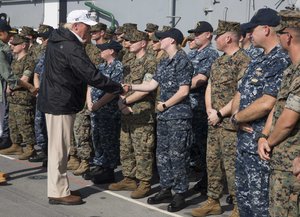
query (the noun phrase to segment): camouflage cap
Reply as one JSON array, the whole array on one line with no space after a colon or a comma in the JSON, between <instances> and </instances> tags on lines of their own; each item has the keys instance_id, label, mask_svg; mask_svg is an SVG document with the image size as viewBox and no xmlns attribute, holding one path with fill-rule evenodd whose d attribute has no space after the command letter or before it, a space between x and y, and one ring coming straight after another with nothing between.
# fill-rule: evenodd
<instances>
[{"instance_id":1,"label":"camouflage cap","mask_svg":"<svg viewBox=\"0 0 300 217\"><path fill-rule=\"evenodd\" d=\"M124 23L123 26L123 32L125 33L134 29L135 30L137 30L137 24L133 23Z\"/></svg>"},{"instance_id":2,"label":"camouflage cap","mask_svg":"<svg viewBox=\"0 0 300 217\"><path fill-rule=\"evenodd\" d=\"M28 35L36 37L37 36L37 32L33 30L35 29L31 28L33 27L23 26L20 32L20 35L23 36L30 36Z\"/></svg>"},{"instance_id":3,"label":"camouflage cap","mask_svg":"<svg viewBox=\"0 0 300 217\"><path fill-rule=\"evenodd\" d=\"M91 27L90 32L98 32L103 30L104 31L108 30L107 29L107 25L102 23L97 23L96 25L92 26Z\"/></svg>"},{"instance_id":4,"label":"camouflage cap","mask_svg":"<svg viewBox=\"0 0 300 217\"><path fill-rule=\"evenodd\" d=\"M115 32L116 35L120 35L124 33L124 28L121 26L117 27L117 28Z\"/></svg>"},{"instance_id":5,"label":"camouflage cap","mask_svg":"<svg viewBox=\"0 0 300 217\"><path fill-rule=\"evenodd\" d=\"M18 45L24 43L24 42L29 43L29 39L24 36L19 35L15 35L13 38L13 39L10 43L13 45Z\"/></svg>"},{"instance_id":6,"label":"camouflage cap","mask_svg":"<svg viewBox=\"0 0 300 217\"><path fill-rule=\"evenodd\" d=\"M144 32L137 30L133 30L132 32L128 34L126 32L125 37L123 37L124 39L129 41L132 42L137 42L143 40L148 40L149 38L148 34L145 32Z\"/></svg>"},{"instance_id":7,"label":"camouflage cap","mask_svg":"<svg viewBox=\"0 0 300 217\"><path fill-rule=\"evenodd\" d=\"M154 32L158 30L159 26L155 24L151 23L147 23L146 26L145 32Z\"/></svg>"},{"instance_id":8,"label":"camouflage cap","mask_svg":"<svg viewBox=\"0 0 300 217\"><path fill-rule=\"evenodd\" d=\"M41 37L45 38L49 38L50 35L54 29L53 27L48 25L42 24L41 23L38 29L38 36Z\"/></svg>"},{"instance_id":9,"label":"camouflage cap","mask_svg":"<svg viewBox=\"0 0 300 217\"><path fill-rule=\"evenodd\" d=\"M240 23L238 22L231 22L227 21L219 20L218 27L214 32L214 35L220 35L225 33L226 32L238 32L239 34L240 30Z\"/></svg>"},{"instance_id":10,"label":"camouflage cap","mask_svg":"<svg viewBox=\"0 0 300 217\"><path fill-rule=\"evenodd\" d=\"M283 10L279 12L280 17L281 15L281 20L279 25L275 28L277 32L278 31L283 30L283 29L288 28L300 28L300 11L290 10Z\"/></svg>"}]
</instances>

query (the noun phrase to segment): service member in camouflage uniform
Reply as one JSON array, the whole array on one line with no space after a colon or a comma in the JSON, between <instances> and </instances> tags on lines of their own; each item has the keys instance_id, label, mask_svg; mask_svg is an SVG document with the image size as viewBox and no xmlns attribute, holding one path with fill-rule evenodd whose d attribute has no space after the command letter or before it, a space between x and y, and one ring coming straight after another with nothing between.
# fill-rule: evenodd
<instances>
[{"instance_id":1,"label":"service member in camouflage uniform","mask_svg":"<svg viewBox=\"0 0 300 217\"><path fill-rule=\"evenodd\" d=\"M40 162L44 161L46 166L47 155L48 143L47 131L46 126L45 114L36 108L35 113L35 136L37 145L40 147L40 153L30 158L29 159L30 162ZM53 27L47 25L41 24L39 27L38 31L38 35L40 38L42 42L41 46L42 46L41 54L40 54L38 63L36 65L34 71L34 84L35 88L39 89L40 85L40 81L44 72L44 66L46 46L47 46L49 36L53 30Z\"/></svg>"},{"instance_id":2,"label":"service member in camouflage uniform","mask_svg":"<svg viewBox=\"0 0 300 217\"><path fill-rule=\"evenodd\" d=\"M109 187L110 190L135 190L131 193L131 197L136 199L147 196L151 188L150 182L152 177L152 171L154 158L155 124L155 116L154 109L155 95L152 93L147 93L134 91L129 93L120 99L119 106L122 113L121 122L121 134L120 138L121 142L120 147L120 157L124 179L117 183L111 184ZM147 33L135 30L125 38L130 42L130 52L135 53L135 59L130 66L130 74L125 75L124 80L125 83L131 83L140 84L150 81L156 69L156 58L146 53L148 37ZM135 178L140 182L137 189Z\"/></svg>"},{"instance_id":3,"label":"service member in camouflage uniform","mask_svg":"<svg viewBox=\"0 0 300 217\"><path fill-rule=\"evenodd\" d=\"M42 50L42 46L41 45L37 43L36 39L38 34L32 27L24 26L23 26L19 34L20 35L25 37L28 38L30 43L28 51L28 55L32 57L36 64L38 61L38 59L40 55Z\"/></svg>"},{"instance_id":4,"label":"service member in camouflage uniform","mask_svg":"<svg viewBox=\"0 0 300 217\"><path fill-rule=\"evenodd\" d=\"M206 191L207 187L206 157L207 131L208 130L206 109L205 108L205 92L207 84L208 79L210 75L211 66L214 60L219 56L217 51L213 49L211 44L213 29L211 25L207 22L203 21L199 21L194 28L187 32L195 35L194 42L198 49L195 49L195 53L188 55L193 65L194 69L193 77L191 86L190 97L192 108L193 114L192 125L193 135L192 139L191 158L191 165L199 168L202 173L201 180L197 183L196 188L201 191Z\"/></svg>"},{"instance_id":5,"label":"service member in camouflage uniform","mask_svg":"<svg viewBox=\"0 0 300 217\"><path fill-rule=\"evenodd\" d=\"M17 87L14 89L9 88L8 86L7 91L9 94L8 98L9 106L9 121L10 135L13 145L19 147L19 153L18 159L22 160L26 160L35 154L34 145L35 145L34 124L34 110L33 106L35 102L35 97L26 89L21 87ZM27 82L32 81L33 77L34 62L30 56L28 56L27 52L29 45L29 40L22 36L16 35L11 43L12 45L12 50L15 55L15 59L13 61L11 65L13 74L14 74L23 80L26 80ZM11 154L8 149L4 149L1 153ZM23 142L26 146L22 152L21 145Z\"/></svg>"},{"instance_id":6,"label":"service member in camouflage uniform","mask_svg":"<svg viewBox=\"0 0 300 217\"><path fill-rule=\"evenodd\" d=\"M159 64L155 75L149 84L136 85L132 85L132 90L151 91L160 86L160 101L157 105L158 114L157 115L157 149L156 151L157 165L160 178L160 185L161 189L159 193L148 198L148 204L157 204L165 202L168 200L172 202L168 205L168 211L173 212L179 211L185 207L185 197L184 193L188 190L189 183L188 176L189 162L191 139L191 127L192 112L188 95L192 77L193 67L186 54L183 50L179 50L178 47L183 41L183 35L180 30L173 28L165 32L156 32L155 35L161 40L161 49L165 50L168 54L168 58L163 59ZM176 193L172 199L171 188Z\"/></svg>"},{"instance_id":7,"label":"service member in camouflage uniform","mask_svg":"<svg viewBox=\"0 0 300 217\"><path fill-rule=\"evenodd\" d=\"M207 191L208 199L202 206L193 210L191 215L200 217L210 215L217 215L222 213L222 209L219 200L222 196L224 188L223 178L226 177L228 186L229 194L233 197L234 209L230 217L239 217L235 193L235 170L236 148L236 131L230 123L229 118L231 115L231 103L237 89L238 83L242 78L250 60L250 59L243 50L239 48L240 30L240 24L236 22L231 22L219 20L218 27L216 31L216 45L218 50L225 53L215 61L211 67L210 78L206 91L205 96L206 109L209 123L207 147L207 163L208 185ZM222 167L223 164L225 173Z\"/></svg>"},{"instance_id":8,"label":"service member in camouflage uniform","mask_svg":"<svg viewBox=\"0 0 300 217\"><path fill-rule=\"evenodd\" d=\"M268 208L269 204L268 193L269 195L269 162L261 160L257 153L257 140L264 128L267 118L275 103L282 76L283 71L290 63L287 55L280 46L274 27L279 24L280 18L275 10L264 8L258 11L247 25L252 29L252 39L254 47L260 47L264 49L264 54L251 61L232 104L232 113L234 114L231 119L235 126L239 126L238 135L237 151L236 170L236 193L239 211L241 217L264 217L269 216Z\"/></svg>"},{"instance_id":9,"label":"service member in camouflage uniform","mask_svg":"<svg viewBox=\"0 0 300 217\"><path fill-rule=\"evenodd\" d=\"M299 217L298 207L300 192L299 184L292 171L292 160L296 158L300 153L300 147L299 145L300 137L300 56L299 52L300 46L300 11L295 11L285 10L280 12L281 18L281 22L280 26L276 28L283 49L287 50L291 59L292 63L284 72L280 90L275 104L271 132L268 138L260 138L258 142L258 152L262 160L270 160L271 171L270 175L269 196L270 201L269 208L270 217Z\"/></svg>"},{"instance_id":10,"label":"service member in camouflage uniform","mask_svg":"<svg viewBox=\"0 0 300 217\"><path fill-rule=\"evenodd\" d=\"M120 150L120 122L121 114L118 108L118 98L114 95L105 92L99 89L91 87L93 88L89 88L88 94L90 94L87 98L88 107L91 112L92 133L93 143L95 154L92 163L94 165L93 169L84 176L85 179L90 179L97 184L110 182L114 182L114 170L117 166L119 160ZM121 62L116 59L118 52L123 48L117 41L111 41L97 46L101 51L101 56L106 62L99 66L99 72L105 75L111 79L119 83L123 81L123 67Z\"/></svg>"},{"instance_id":11,"label":"service member in camouflage uniform","mask_svg":"<svg viewBox=\"0 0 300 217\"><path fill-rule=\"evenodd\" d=\"M10 65L12 59L12 55L10 51L10 49L7 43L8 43L12 34L10 33L11 29L11 28L7 23L6 21L1 19L0 22L0 72L1 80L0 85L1 89L0 94L0 103L3 110L2 113L4 113L6 109L5 110L6 104L6 93L5 95L6 89L6 82L9 82L10 88L14 88L18 85L23 85L24 82L20 80L19 79L16 75L11 74L11 70ZM2 172L0 172L0 183L5 183L6 181L6 174ZM15 145L17 151L18 147L19 146ZM1 119L2 123L3 119ZM13 146L11 149L14 148Z\"/></svg>"}]
</instances>

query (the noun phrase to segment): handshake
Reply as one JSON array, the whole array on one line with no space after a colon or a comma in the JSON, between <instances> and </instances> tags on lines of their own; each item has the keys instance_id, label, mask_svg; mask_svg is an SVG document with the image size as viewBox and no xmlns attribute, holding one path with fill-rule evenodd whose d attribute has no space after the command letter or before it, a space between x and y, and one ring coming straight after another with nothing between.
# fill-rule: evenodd
<instances>
[{"instance_id":1,"label":"handshake","mask_svg":"<svg viewBox=\"0 0 300 217\"><path fill-rule=\"evenodd\" d=\"M128 92L132 90L132 85L130 84L121 84L123 88L123 92L122 95L124 95L128 93Z\"/></svg>"}]
</instances>

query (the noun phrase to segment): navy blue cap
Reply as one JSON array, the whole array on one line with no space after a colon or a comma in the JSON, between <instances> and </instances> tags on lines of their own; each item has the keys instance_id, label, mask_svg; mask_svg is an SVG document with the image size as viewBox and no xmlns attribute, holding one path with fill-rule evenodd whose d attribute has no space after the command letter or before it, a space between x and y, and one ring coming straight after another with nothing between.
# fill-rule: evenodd
<instances>
[{"instance_id":1,"label":"navy blue cap","mask_svg":"<svg viewBox=\"0 0 300 217\"><path fill-rule=\"evenodd\" d=\"M173 38L176 42L177 44L181 44L184 38L184 37L181 31L175 28L172 28L167 31L163 32L155 32L155 36L159 39L160 39L160 40L168 37Z\"/></svg>"},{"instance_id":2,"label":"navy blue cap","mask_svg":"<svg viewBox=\"0 0 300 217\"><path fill-rule=\"evenodd\" d=\"M247 29L252 29L260 25L265 25L274 27L279 25L280 21L280 17L278 14L278 12L272 9L268 8L261 8L263 9L259 9L255 15L251 18L250 22L246 23L245 24L244 28Z\"/></svg>"},{"instance_id":3,"label":"navy blue cap","mask_svg":"<svg viewBox=\"0 0 300 217\"><path fill-rule=\"evenodd\" d=\"M213 28L210 23L209 23L205 21L199 21L196 25L194 29L188 30L188 33L200 33L209 32L213 32Z\"/></svg>"},{"instance_id":4,"label":"navy blue cap","mask_svg":"<svg viewBox=\"0 0 300 217\"><path fill-rule=\"evenodd\" d=\"M109 40L111 41L101 44L97 44L96 46L102 51L108 49L112 49L116 51L117 52L119 52L123 48L121 44L113 40Z\"/></svg>"},{"instance_id":5,"label":"navy blue cap","mask_svg":"<svg viewBox=\"0 0 300 217\"><path fill-rule=\"evenodd\" d=\"M245 37L247 33L251 32L251 28L247 28L247 23L244 23L240 25L240 31L242 36Z\"/></svg>"},{"instance_id":6,"label":"navy blue cap","mask_svg":"<svg viewBox=\"0 0 300 217\"><path fill-rule=\"evenodd\" d=\"M8 32L11 31L11 27L10 26L6 21L7 20L0 19L0 31Z\"/></svg>"}]
</instances>

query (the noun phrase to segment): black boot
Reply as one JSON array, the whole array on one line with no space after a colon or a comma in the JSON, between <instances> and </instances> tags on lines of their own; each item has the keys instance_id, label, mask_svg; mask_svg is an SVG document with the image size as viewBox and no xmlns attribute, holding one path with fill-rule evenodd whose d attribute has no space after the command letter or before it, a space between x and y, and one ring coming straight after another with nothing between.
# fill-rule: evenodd
<instances>
[{"instance_id":1,"label":"black boot","mask_svg":"<svg viewBox=\"0 0 300 217\"><path fill-rule=\"evenodd\" d=\"M149 197L147 201L148 204L154 204L165 203L169 203L171 201L172 197L172 193L170 188L166 188L168 189L161 189L157 194L152 197Z\"/></svg>"},{"instance_id":2,"label":"black boot","mask_svg":"<svg viewBox=\"0 0 300 217\"><path fill-rule=\"evenodd\" d=\"M33 156L28 159L29 162L42 162L47 159L47 154L43 151L42 151L37 155Z\"/></svg>"},{"instance_id":3,"label":"black boot","mask_svg":"<svg viewBox=\"0 0 300 217\"><path fill-rule=\"evenodd\" d=\"M230 194L229 196L227 196L226 200L227 204L231 204L229 205L233 204L233 198Z\"/></svg>"},{"instance_id":4,"label":"black boot","mask_svg":"<svg viewBox=\"0 0 300 217\"><path fill-rule=\"evenodd\" d=\"M199 179L201 180L197 182L193 188L194 191L201 192L201 194L206 195L207 193L207 187L208 183L207 178L207 173L205 172L201 179Z\"/></svg>"},{"instance_id":5,"label":"black boot","mask_svg":"<svg viewBox=\"0 0 300 217\"><path fill-rule=\"evenodd\" d=\"M176 193L173 198L172 202L168 205L168 208L167 208L169 212L176 212L182 210L186 206L184 194L182 193Z\"/></svg>"},{"instance_id":6,"label":"black boot","mask_svg":"<svg viewBox=\"0 0 300 217\"><path fill-rule=\"evenodd\" d=\"M105 169L101 166L93 166L95 167L90 168L90 170L83 174L82 177L86 180L91 180L94 176L96 174L103 173L101 172Z\"/></svg>"},{"instance_id":7,"label":"black boot","mask_svg":"<svg viewBox=\"0 0 300 217\"><path fill-rule=\"evenodd\" d=\"M94 172L93 176L91 180L94 184L98 184L113 183L115 181L114 170L115 169L108 168L104 168L103 170L97 173L98 172Z\"/></svg>"},{"instance_id":8,"label":"black boot","mask_svg":"<svg viewBox=\"0 0 300 217\"><path fill-rule=\"evenodd\" d=\"M5 149L10 147L11 145L11 141L9 137L3 137L5 138L0 138L0 149Z\"/></svg>"}]
</instances>

